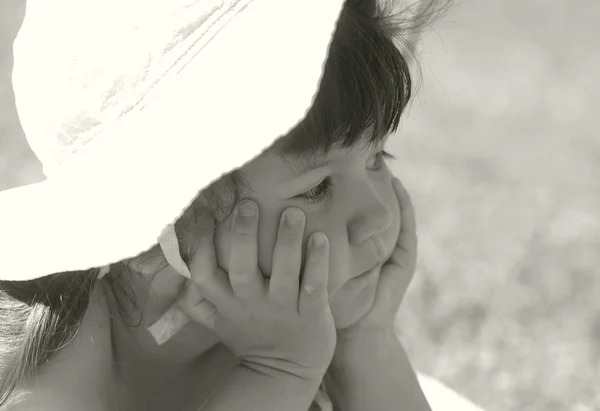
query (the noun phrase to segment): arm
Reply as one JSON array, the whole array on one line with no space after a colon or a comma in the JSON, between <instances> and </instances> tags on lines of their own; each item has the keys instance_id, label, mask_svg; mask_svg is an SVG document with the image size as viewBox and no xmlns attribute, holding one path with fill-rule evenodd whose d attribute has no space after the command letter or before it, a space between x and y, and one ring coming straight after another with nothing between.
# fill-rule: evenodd
<instances>
[{"instance_id":1,"label":"arm","mask_svg":"<svg viewBox=\"0 0 600 411\"><path fill-rule=\"evenodd\" d=\"M307 411L311 405L321 381L304 379L278 370L263 368L254 364L249 365L243 363L238 365L228 380L208 401L200 410L205 411L229 411L233 410L258 411L272 410L301 411Z\"/></svg>"},{"instance_id":2,"label":"arm","mask_svg":"<svg viewBox=\"0 0 600 411\"><path fill-rule=\"evenodd\" d=\"M412 367L403 348L397 338L394 327L396 316L405 293L415 272L417 257L417 236L414 209L408 193L397 179L393 179L393 187L397 196L400 214L400 230L396 245L389 259L381 269L374 302L366 314L349 327L338 331L338 339L331 368L331 393L345 411L374 409L384 411L392 410L429 411L429 406Z\"/></svg>"},{"instance_id":3,"label":"arm","mask_svg":"<svg viewBox=\"0 0 600 411\"><path fill-rule=\"evenodd\" d=\"M346 411L361 411L369 409L385 411L431 411L431 410L404 349L393 331L374 337L354 340L347 344L340 342L326 380L330 394L337 408Z\"/></svg>"},{"instance_id":4,"label":"arm","mask_svg":"<svg viewBox=\"0 0 600 411\"><path fill-rule=\"evenodd\" d=\"M246 201L238 205L233 231L228 273L218 267L214 247L213 228L208 229L205 241L200 243L189 270L193 282L181 298L180 306L189 317L212 330L219 338L241 361L229 378L209 399L202 410L215 411L251 410L262 411L274 410L306 411L310 406L333 355L337 336L328 298L329 248L327 237L321 233L313 233L308 241L306 262L302 268L304 217L300 209L288 209L283 213L273 256L273 269L270 277L264 277L258 267L257 252L258 206Z\"/></svg>"}]
</instances>

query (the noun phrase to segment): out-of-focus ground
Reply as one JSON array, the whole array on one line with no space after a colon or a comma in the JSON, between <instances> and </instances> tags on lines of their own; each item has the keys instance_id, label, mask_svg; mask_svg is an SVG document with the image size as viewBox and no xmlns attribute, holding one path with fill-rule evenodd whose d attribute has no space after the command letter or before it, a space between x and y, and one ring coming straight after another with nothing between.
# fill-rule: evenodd
<instances>
[{"instance_id":1,"label":"out-of-focus ground","mask_svg":"<svg viewBox=\"0 0 600 411\"><path fill-rule=\"evenodd\" d=\"M600 411L600 155L600 139L595 127L600 107L600 2L596 0L472 0L457 4L425 39L422 58L423 82L420 93L389 149L400 158L393 166L411 192L418 216L420 236L420 260L418 273L399 315L398 328L415 365L476 401L488 411ZM40 167L24 142L11 104L9 48L12 16L21 0L5 0L0 7L0 95L0 190L39 179Z\"/></svg>"},{"instance_id":2,"label":"out-of-focus ground","mask_svg":"<svg viewBox=\"0 0 600 411\"><path fill-rule=\"evenodd\" d=\"M436 376L491 411L600 410L600 139L596 122L600 105L600 2L589 0L568 1L550 0L474 0L455 7L424 41L422 90L391 150L401 158L395 168L413 195L420 227L420 261L418 274L399 316L399 329L416 366Z\"/></svg>"}]
</instances>

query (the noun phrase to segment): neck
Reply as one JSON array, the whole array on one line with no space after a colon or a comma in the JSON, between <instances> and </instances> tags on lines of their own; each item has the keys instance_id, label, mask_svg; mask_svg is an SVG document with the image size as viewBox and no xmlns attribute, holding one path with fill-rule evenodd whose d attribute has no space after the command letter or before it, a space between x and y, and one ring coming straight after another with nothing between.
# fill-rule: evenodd
<instances>
[{"instance_id":1,"label":"neck","mask_svg":"<svg viewBox=\"0 0 600 411\"><path fill-rule=\"evenodd\" d=\"M203 329L191 323L163 345L159 346L144 326L133 327L126 325L134 323L113 314L112 337L116 374L118 403L128 410L192 409L202 404L225 379L237 364L238 360L229 350L210 335L202 332Z\"/></svg>"}]
</instances>

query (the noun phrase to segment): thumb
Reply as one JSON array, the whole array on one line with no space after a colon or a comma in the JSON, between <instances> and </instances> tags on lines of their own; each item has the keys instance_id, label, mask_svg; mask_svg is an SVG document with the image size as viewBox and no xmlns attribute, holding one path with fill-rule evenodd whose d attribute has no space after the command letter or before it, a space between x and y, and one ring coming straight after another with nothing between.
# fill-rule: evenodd
<instances>
[{"instance_id":1,"label":"thumb","mask_svg":"<svg viewBox=\"0 0 600 411\"><path fill-rule=\"evenodd\" d=\"M380 277L378 282L373 310L383 314L391 312L394 316L398 310L412 280L414 271L408 271L391 262L387 262L381 269Z\"/></svg>"}]
</instances>

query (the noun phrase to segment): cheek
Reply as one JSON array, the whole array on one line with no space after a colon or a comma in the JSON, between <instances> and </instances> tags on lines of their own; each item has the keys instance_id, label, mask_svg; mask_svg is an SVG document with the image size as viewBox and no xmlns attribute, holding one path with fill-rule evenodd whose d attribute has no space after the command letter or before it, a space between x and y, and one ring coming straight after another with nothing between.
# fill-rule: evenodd
<instances>
[{"instance_id":1,"label":"cheek","mask_svg":"<svg viewBox=\"0 0 600 411\"><path fill-rule=\"evenodd\" d=\"M351 258L347 235L347 221L342 218L349 210L337 209L329 210L325 213L311 213L305 209L307 221L304 236L304 245L311 234L317 231L322 231L328 236L330 244L330 262L329 291L337 290L348 280L353 276L351 264ZM259 267L264 275L270 276L272 269L273 253L281 214L286 207L280 207L273 209L259 201L260 210L258 260ZM391 254L397 240L400 228L400 213L397 199L392 187L390 178L378 191L379 198L388 205L392 216L392 223L382 236ZM217 230L215 241L218 265L229 272L229 257L231 249L231 236L230 231L231 221L226 221Z\"/></svg>"},{"instance_id":2,"label":"cheek","mask_svg":"<svg viewBox=\"0 0 600 411\"><path fill-rule=\"evenodd\" d=\"M392 215L392 223L383 235L384 241L388 248L390 255L395 246L399 235L400 229L400 210L397 198L392 188L384 192L386 204L389 204L389 209Z\"/></svg>"},{"instance_id":3,"label":"cheek","mask_svg":"<svg viewBox=\"0 0 600 411\"><path fill-rule=\"evenodd\" d=\"M350 262L349 249L346 238L336 240L335 236L331 242L330 251L330 262L329 266L330 268L328 286L328 290L331 294L336 291L344 285L354 274Z\"/></svg>"},{"instance_id":4,"label":"cheek","mask_svg":"<svg viewBox=\"0 0 600 411\"><path fill-rule=\"evenodd\" d=\"M400 230L400 210L398 200L392 185L391 174L389 178L377 188L377 194L383 204L385 204L391 215L391 223L387 229L381 233L381 237L386 245L386 249L388 253L388 258L392 254L398 238Z\"/></svg>"}]
</instances>

